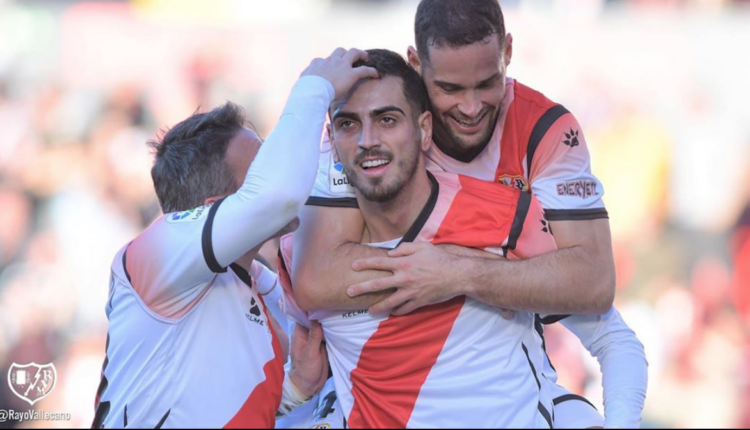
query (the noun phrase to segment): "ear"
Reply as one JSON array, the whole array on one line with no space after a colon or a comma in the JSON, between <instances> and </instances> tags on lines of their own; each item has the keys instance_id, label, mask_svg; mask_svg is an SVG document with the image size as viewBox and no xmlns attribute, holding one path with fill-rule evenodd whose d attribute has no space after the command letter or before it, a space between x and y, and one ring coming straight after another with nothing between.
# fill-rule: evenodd
<instances>
[{"instance_id":1,"label":"ear","mask_svg":"<svg viewBox=\"0 0 750 430\"><path fill-rule=\"evenodd\" d=\"M409 46L407 50L407 59L410 64L415 70L421 74L421 62L417 50L413 46Z\"/></svg>"},{"instance_id":2,"label":"ear","mask_svg":"<svg viewBox=\"0 0 750 430\"><path fill-rule=\"evenodd\" d=\"M512 46L513 42L513 38L511 33L506 34L506 38L504 50L504 59L505 67L508 67L511 61L511 59L513 51Z\"/></svg>"},{"instance_id":3,"label":"ear","mask_svg":"<svg viewBox=\"0 0 750 430\"><path fill-rule=\"evenodd\" d=\"M204 205L210 205L225 197L227 197L223 195L219 196L213 196L209 197L204 200Z\"/></svg>"},{"instance_id":4,"label":"ear","mask_svg":"<svg viewBox=\"0 0 750 430\"><path fill-rule=\"evenodd\" d=\"M335 142L331 123L327 123L326 126L327 135L332 148L332 150L335 162L339 162L339 159L337 147Z\"/></svg>"},{"instance_id":5,"label":"ear","mask_svg":"<svg viewBox=\"0 0 750 430\"><path fill-rule=\"evenodd\" d=\"M420 145L422 152L426 152L431 147L432 143L432 129L433 127L432 114L430 111L426 111L418 117L418 122L420 130L421 136L421 140Z\"/></svg>"},{"instance_id":6,"label":"ear","mask_svg":"<svg viewBox=\"0 0 750 430\"><path fill-rule=\"evenodd\" d=\"M332 125L329 121L326 125L326 131L329 142L333 145L333 140Z\"/></svg>"}]
</instances>

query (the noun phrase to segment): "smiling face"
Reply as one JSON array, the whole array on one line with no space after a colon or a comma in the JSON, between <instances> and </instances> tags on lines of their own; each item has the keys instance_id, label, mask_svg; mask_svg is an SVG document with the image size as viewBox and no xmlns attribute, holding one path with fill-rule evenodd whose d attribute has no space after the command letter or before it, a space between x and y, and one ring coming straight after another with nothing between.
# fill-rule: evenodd
<instances>
[{"instance_id":1,"label":"smiling face","mask_svg":"<svg viewBox=\"0 0 750 430\"><path fill-rule=\"evenodd\" d=\"M420 68L432 105L436 138L436 142L444 152L459 159L469 160L478 154L487 144L493 133L505 93L505 79L511 53L511 40L506 41L506 47L501 47L498 37L493 35L484 40L460 47L443 46L439 47L429 46L429 62L420 62L415 54L409 53L412 64Z\"/></svg>"},{"instance_id":2,"label":"smiling face","mask_svg":"<svg viewBox=\"0 0 750 430\"><path fill-rule=\"evenodd\" d=\"M425 169L421 153L430 145L431 116L429 112L417 113L404 95L402 78L389 76L380 79L364 81L354 88L348 96L332 105L331 114L332 122L329 132L339 158L353 187L367 200L377 202L386 202L394 199L420 168Z\"/></svg>"}]
</instances>

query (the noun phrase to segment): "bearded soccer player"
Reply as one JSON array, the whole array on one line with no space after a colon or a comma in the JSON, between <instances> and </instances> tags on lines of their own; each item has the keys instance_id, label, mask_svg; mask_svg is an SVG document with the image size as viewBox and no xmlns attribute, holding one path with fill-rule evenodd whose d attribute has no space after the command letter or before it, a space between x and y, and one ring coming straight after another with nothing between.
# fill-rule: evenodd
<instances>
[{"instance_id":1,"label":"bearded soccer player","mask_svg":"<svg viewBox=\"0 0 750 430\"><path fill-rule=\"evenodd\" d=\"M470 294L494 307L531 311L550 316L538 321L549 323L561 320L584 341L584 345L599 359L604 375L606 424L630 427L638 425L645 397L646 365L643 347L611 306L614 294L614 270L607 214L602 201L603 188L591 171L586 141L575 118L565 108L506 75L512 55L512 36L506 33L501 10L496 0L425 0L420 3L415 21L417 49L409 48L408 56L412 65L420 71L431 99L434 124L434 145L426 152L428 168L467 175L503 186L509 185L536 196L546 212L537 228L553 233L557 250L536 256L517 254L522 260L492 260L465 255L460 249L420 244L404 244L391 253L358 244L364 228L363 216L353 209L347 175L329 152L322 159L312 197L301 213L301 228L295 235L295 257L292 273L297 301L305 310L370 308L374 312L390 311L400 316L427 304L443 302L461 294ZM562 409L593 410L583 400L562 390L555 396ZM364 295L364 301L351 300L350 295ZM545 370L554 380L554 370L547 364Z\"/></svg>"},{"instance_id":2,"label":"bearded soccer player","mask_svg":"<svg viewBox=\"0 0 750 430\"><path fill-rule=\"evenodd\" d=\"M296 216L314 181L323 122L330 102L364 77L377 75L371 68L352 68L354 62L367 56L363 51L337 49L329 58L314 60L294 87L277 126L264 143L246 124L241 108L230 103L207 113L194 115L172 128L159 142L153 142L155 160L151 175L164 215L117 253L113 262L109 298L106 308L109 323L106 353L93 427L190 428L216 427L273 428L277 411L286 412L321 388L329 373L320 328L313 327L308 340L296 336L292 343L292 369L287 375L284 370L286 340L271 316L250 272L253 259L264 241L294 229Z\"/></svg>"},{"instance_id":3,"label":"bearded soccer player","mask_svg":"<svg viewBox=\"0 0 750 430\"><path fill-rule=\"evenodd\" d=\"M428 306L404 316L333 310L312 313L309 318L319 320L323 327L337 395L350 428L495 427L552 428L552 401L548 385L539 373L545 359L541 340L535 329L535 316L528 312L517 312L507 320L494 308L469 297L461 296L442 303ZM453 243L503 254L503 247L513 244L526 251L555 249L551 235L535 231L536 224L542 216L541 208L534 197L515 189L449 173L426 171L424 153L431 144L432 121L426 91L418 75L398 54L382 50L370 50L367 65L376 69L381 79L359 82L351 92L331 105L331 139L355 189L366 226L360 240L368 246L390 249L408 242ZM293 262L288 237L283 240L284 267ZM289 276L281 275L282 282L289 291ZM294 312L295 317L304 324L307 316Z\"/></svg>"}]
</instances>

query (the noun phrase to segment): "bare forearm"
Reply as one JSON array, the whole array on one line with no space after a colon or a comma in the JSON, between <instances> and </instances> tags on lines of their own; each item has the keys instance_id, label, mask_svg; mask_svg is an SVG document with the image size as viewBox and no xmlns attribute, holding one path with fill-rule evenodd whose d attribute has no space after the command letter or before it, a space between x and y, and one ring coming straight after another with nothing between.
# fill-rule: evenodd
<instances>
[{"instance_id":1,"label":"bare forearm","mask_svg":"<svg viewBox=\"0 0 750 430\"><path fill-rule=\"evenodd\" d=\"M360 282L392 275L393 273L373 270L357 271L352 270L352 263L358 259L372 257L380 257L388 255L386 249L372 247L358 243L346 243L336 248L333 258L341 264L333 265L334 269L328 276L332 278L332 283L327 286L323 295L325 302L320 305L326 309L356 310L368 308L379 301L393 293L393 289L376 293L372 293L357 297L350 297L347 293L347 287Z\"/></svg>"},{"instance_id":2,"label":"bare forearm","mask_svg":"<svg viewBox=\"0 0 750 430\"><path fill-rule=\"evenodd\" d=\"M355 260L363 258L385 256L388 250L371 247L357 243L344 243L325 255L310 255L304 265L294 266L297 271L295 281L295 296L299 305L307 311L326 310L324 309L354 310L365 309L391 294L393 290L367 294L359 297L349 297L346 291L349 286L361 282L391 275L392 273L372 270L356 272L352 270L352 264Z\"/></svg>"},{"instance_id":3,"label":"bare forearm","mask_svg":"<svg viewBox=\"0 0 750 430\"><path fill-rule=\"evenodd\" d=\"M462 286L468 296L493 306L510 309L549 314L601 314L607 312L611 306L614 294L614 273L609 268L606 257L598 257L587 252L581 247L570 247L522 261L494 260L479 258L463 258L460 263L470 275L470 281Z\"/></svg>"}]
</instances>

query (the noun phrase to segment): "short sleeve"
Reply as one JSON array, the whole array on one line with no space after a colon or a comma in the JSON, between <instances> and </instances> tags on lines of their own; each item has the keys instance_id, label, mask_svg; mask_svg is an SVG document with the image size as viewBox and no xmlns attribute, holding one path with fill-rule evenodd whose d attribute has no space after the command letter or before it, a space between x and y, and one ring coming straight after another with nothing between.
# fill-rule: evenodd
<instances>
[{"instance_id":1,"label":"short sleeve","mask_svg":"<svg viewBox=\"0 0 750 430\"><path fill-rule=\"evenodd\" d=\"M551 124L535 148L530 148L529 152L533 157L530 161L530 171L529 176L532 190L544 209L546 218L550 221L595 219L608 217L602 198L604 194L603 184L592 174L589 150L580 126L572 114L566 113Z\"/></svg>"},{"instance_id":2,"label":"short sleeve","mask_svg":"<svg viewBox=\"0 0 750 430\"><path fill-rule=\"evenodd\" d=\"M126 276L133 288L149 309L164 317L174 317L180 314L197 299L217 272L225 271L215 261L211 241L211 228L213 216L220 203L209 206L204 206L185 211L170 213L159 218L148 228L130 243L124 251L123 266Z\"/></svg>"}]
</instances>

